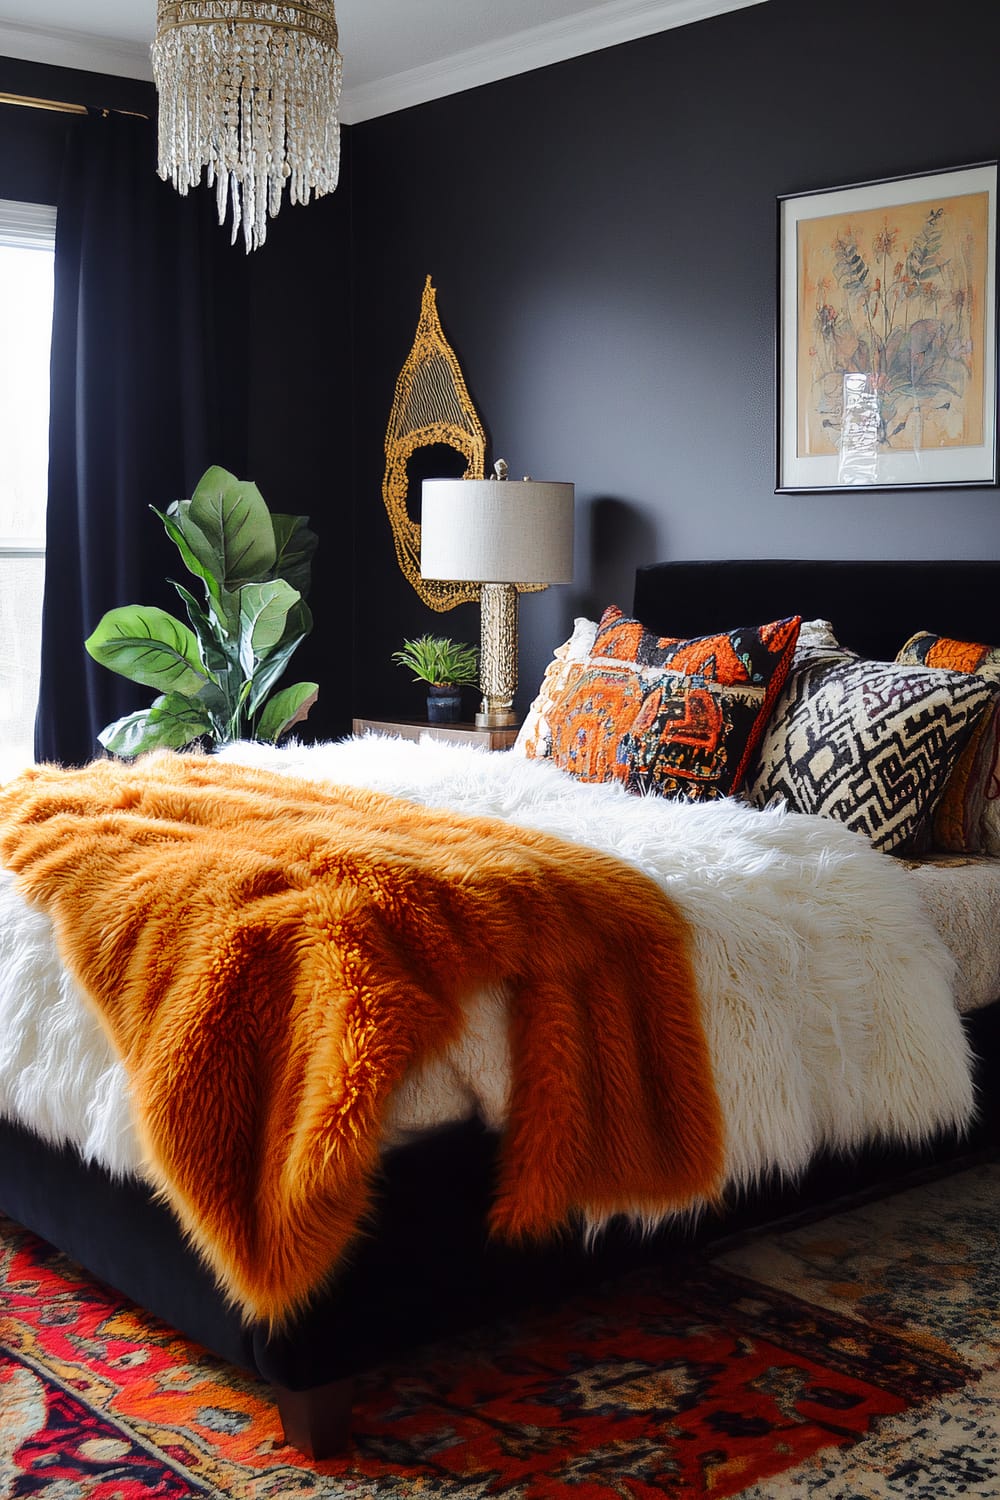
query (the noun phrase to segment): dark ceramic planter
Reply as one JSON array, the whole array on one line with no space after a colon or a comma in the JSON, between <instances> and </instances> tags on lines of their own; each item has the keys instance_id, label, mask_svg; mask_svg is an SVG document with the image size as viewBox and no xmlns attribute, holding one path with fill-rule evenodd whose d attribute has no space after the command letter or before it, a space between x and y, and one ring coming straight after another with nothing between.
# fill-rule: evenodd
<instances>
[{"instance_id":1,"label":"dark ceramic planter","mask_svg":"<svg viewBox=\"0 0 1000 1500\"><path fill-rule=\"evenodd\" d=\"M429 723L450 723L459 722L461 715L461 692L458 687L449 685L429 685L427 695L427 715Z\"/></svg>"}]
</instances>

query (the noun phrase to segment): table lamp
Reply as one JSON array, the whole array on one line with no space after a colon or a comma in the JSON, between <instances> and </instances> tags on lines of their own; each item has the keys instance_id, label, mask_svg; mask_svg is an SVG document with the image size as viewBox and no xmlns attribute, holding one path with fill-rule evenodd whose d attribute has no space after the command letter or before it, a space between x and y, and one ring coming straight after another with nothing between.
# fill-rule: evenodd
<instances>
[{"instance_id":1,"label":"table lamp","mask_svg":"<svg viewBox=\"0 0 1000 1500\"><path fill-rule=\"evenodd\" d=\"M482 728L512 727L517 721L512 707L517 684L517 632L518 586L571 582L573 569L574 487L571 483L508 480L505 460L497 460L494 477L486 479L428 479L422 483L421 574L425 578L481 584L481 627L480 682L483 698L475 723Z\"/></svg>"}]
</instances>

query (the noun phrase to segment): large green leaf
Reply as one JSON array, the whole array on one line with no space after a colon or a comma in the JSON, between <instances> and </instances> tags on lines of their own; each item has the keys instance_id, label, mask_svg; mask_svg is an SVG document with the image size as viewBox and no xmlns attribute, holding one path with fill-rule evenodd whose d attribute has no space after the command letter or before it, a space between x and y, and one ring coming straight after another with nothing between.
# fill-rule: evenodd
<instances>
[{"instance_id":1,"label":"large green leaf","mask_svg":"<svg viewBox=\"0 0 1000 1500\"><path fill-rule=\"evenodd\" d=\"M212 725L208 715L196 700L174 693L158 697L150 708L125 716L105 728L99 736L100 743L111 753L127 760L153 749L183 749L212 731Z\"/></svg>"},{"instance_id":2,"label":"large green leaf","mask_svg":"<svg viewBox=\"0 0 1000 1500\"><path fill-rule=\"evenodd\" d=\"M176 580L170 580L186 607L189 621L196 637L201 661L207 673L214 678L226 670L228 663L219 629L190 592Z\"/></svg>"},{"instance_id":3,"label":"large green leaf","mask_svg":"<svg viewBox=\"0 0 1000 1500\"><path fill-rule=\"evenodd\" d=\"M217 743L224 743L228 737L228 727L232 713L229 693L217 683L210 682L203 685L196 698L198 704L207 717L211 725L210 736Z\"/></svg>"},{"instance_id":4,"label":"large green leaf","mask_svg":"<svg viewBox=\"0 0 1000 1500\"><path fill-rule=\"evenodd\" d=\"M211 616L219 638L224 641L227 637L231 638L234 645L238 650L238 640L240 629L240 588L233 591L222 589L218 600L212 599L210 603Z\"/></svg>"},{"instance_id":5,"label":"large green leaf","mask_svg":"<svg viewBox=\"0 0 1000 1500\"><path fill-rule=\"evenodd\" d=\"M257 664L284 636L287 614L300 598L299 593L282 579L275 579L266 582L245 584L240 591L240 639L239 648L240 662L247 677L252 678Z\"/></svg>"},{"instance_id":6,"label":"large green leaf","mask_svg":"<svg viewBox=\"0 0 1000 1500\"><path fill-rule=\"evenodd\" d=\"M85 643L85 649L101 664L131 680L159 690L193 696L207 679L201 663L196 636L188 627L164 610L150 606L124 606L107 612Z\"/></svg>"},{"instance_id":7,"label":"large green leaf","mask_svg":"<svg viewBox=\"0 0 1000 1500\"><path fill-rule=\"evenodd\" d=\"M251 715L256 713L285 670L291 657L304 638L304 635L296 635L282 640L276 648L267 656L266 660L258 665L253 678L253 694L248 708Z\"/></svg>"},{"instance_id":8,"label":"large green leaf","mask_svg":"<svg viewBox=\"0 0 1000 1500\"><path fill-rule=\"evenodd\" d=\"M191 498L186 517L205 537L215 562L212 570L225 589L233 590L250 581L261 580L271 573L276 557L274 532L270 513L256 485L248 481L242 481L221 467L214 466L204 474Z\"/></svg>"},{"instance_id":9,"label":"large green leaf","mask_svg":"<svg viewBox=\"0 0 1000 1500\"><path fill-rule=\"evenodd\" d=\"M150 507L159 517L171 539L175 543L188 570L204 581L209 597L217 601L221 593L221 582L213 571L213 563L217 564L212 547L205 536L190 518L190 500L172 503L165 514Z\"/></svg>"},{"instance_id":10,"label":"large green leaf","mask_svg":"<svg viewBox=\"0 0 1000 1500\"><path fill-rule=\"evenodd\" d=\"M286 688L275 694L265 707L258 724L257 737L263 741L276 742L280 735L297 722L303 721L318 697L318 687L316 683L302 682Z\"/></svg>"},{"instance_id":11,"label":"large green leaf","mask_svg":"<svg viewBox=\"0 0 1000 1500\"><path fill-rule=\"evenodd\" d=\"M313 616L304 598L300 598L289 610L283 634L278 644L279 648L283 648L293 638L300 642L313 629Z\"/></svg>"},{"instance_id":12,"label":"large green leaf","mask_svg":"<svg viewBox=\"0 0 1000 1500\"><path fill-rule=\"evenodd\" d=\"M272 570L273 575L284 579L303 596L309 592L311 577L311 563L318 544L318 536L308 527L308 517L274 514L272 518L276 549L276 558Z\"/></svg>"}]
</instances>

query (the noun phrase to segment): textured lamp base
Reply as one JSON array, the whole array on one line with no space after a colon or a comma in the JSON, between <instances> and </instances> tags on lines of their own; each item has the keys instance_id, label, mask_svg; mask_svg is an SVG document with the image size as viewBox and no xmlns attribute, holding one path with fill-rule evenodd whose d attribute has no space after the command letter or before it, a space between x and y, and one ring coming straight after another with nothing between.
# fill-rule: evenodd
<instances>
[{"instance_id":1,"label":"textured lamp base","mask_svg":"<svg viewBox=\"0 0 1000 1500\"><path fill-rule=\"evenodd\" d=\"M480 678L483 695L480 711L476 715L476 726L483 728L498 728L511 726L518 723L512 707L517 684L517 622L518 598L516 586L508 583L484 583L481 588L481 627Z\"/></svg>"}]
</instances>

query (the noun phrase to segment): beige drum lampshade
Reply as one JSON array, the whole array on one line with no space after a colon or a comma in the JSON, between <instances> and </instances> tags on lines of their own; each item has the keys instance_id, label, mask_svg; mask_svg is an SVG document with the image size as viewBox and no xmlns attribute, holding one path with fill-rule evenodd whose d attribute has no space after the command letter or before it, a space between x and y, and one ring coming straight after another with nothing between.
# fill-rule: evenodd
<instances>
[{"instance_id":1,"label":"beige drum lampshade","mask_svg":"<svg viewBox=\"0 0 1000 1500\"><path fill-rule=\"evenodd\" d=\"M479 583L550 584L572 582L574 491L572 483L500 480L433 479L422 482L421 573L425 578L473 581Z\"/></svg>"}]
</instances>

